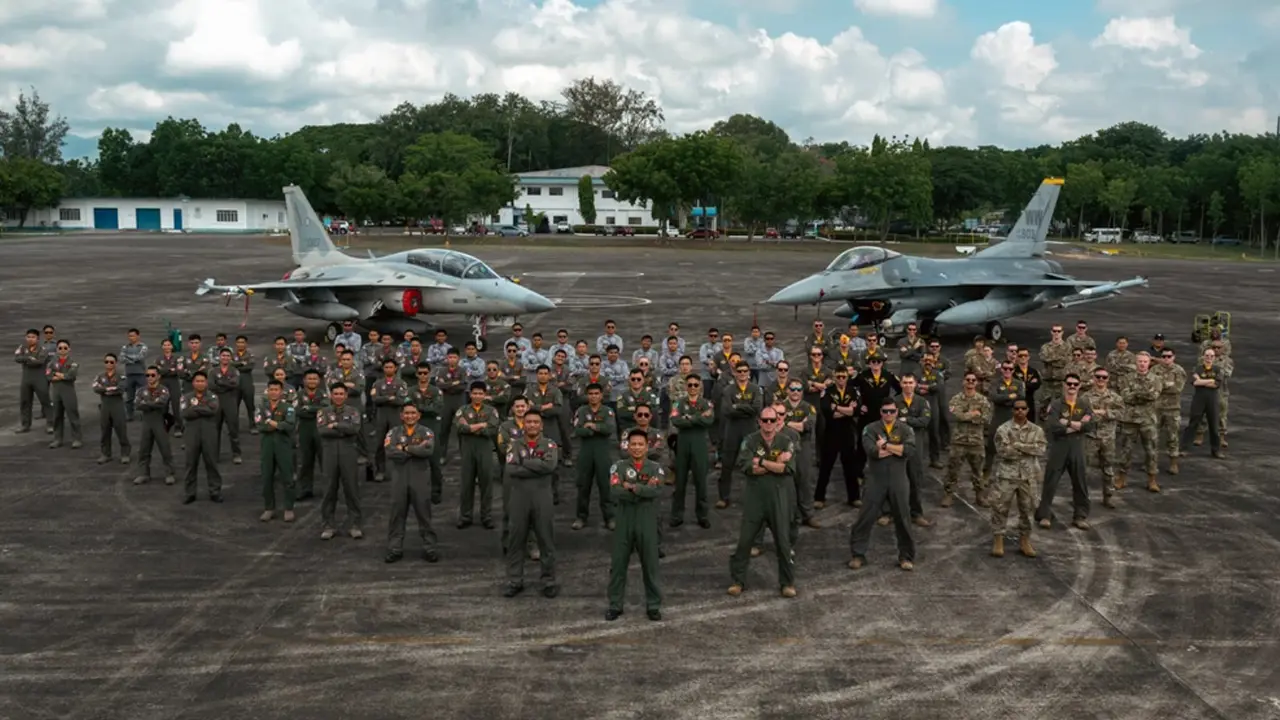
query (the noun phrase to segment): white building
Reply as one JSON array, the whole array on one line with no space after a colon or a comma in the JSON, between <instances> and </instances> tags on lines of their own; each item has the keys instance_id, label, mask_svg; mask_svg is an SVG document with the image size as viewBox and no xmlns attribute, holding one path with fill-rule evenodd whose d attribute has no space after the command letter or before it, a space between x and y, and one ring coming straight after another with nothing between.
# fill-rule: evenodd
<instances>
[{"instance_id":1,"label":"white building","mask_svg":"<svg viewBox=\"0 0 1280 720\"><path fill-rule=\"evenodd\" d=\"M503 208L490 222L496 225L523 225L526 205L535 213L545 213L551 226L563 221L575 226L587 224L582 217L579 207L578 181L584 175L592 178L596 212L595 225L657 226L650 209L616 199L602 179L609 169L605 166L584 166L577 167L529 172L516 175L518 196L511 207Z\"/></svg>"},{"instance_id":2,"label":"white building","mask_svg":"<svg viewBox=\"0 0 1280 720\"><path fill-rule=\"evenodd\" d=\"M192 232L234 232L275 231L287 229L285 203L280 201L178 198L158 199L110 198L70 198L62 201L58 207L29 210L23 226L29 228L48 228L114 230L176 230ZM16 213L8 212L4 227L13 228L19 226Z\"/></svg>"}]
</instances>

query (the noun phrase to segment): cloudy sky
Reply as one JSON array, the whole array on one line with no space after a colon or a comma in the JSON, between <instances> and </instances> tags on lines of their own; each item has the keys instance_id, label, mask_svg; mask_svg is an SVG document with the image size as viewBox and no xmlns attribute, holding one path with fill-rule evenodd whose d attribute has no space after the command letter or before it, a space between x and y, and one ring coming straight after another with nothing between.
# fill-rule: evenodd
<instances>
[{"instance_id":1,"label":"cloudy sky","mask_svg":"<svg viewBox=\"0 0 1280 720\"><path fill-rule=\"evenodd\" d=\"M1280 101L1280 6L1272 0L537 0L0 0L0 99L9 106L20 90L33 84L83 139L69 143L67 155L83 154L106 125L145 131L167 115L198 118L211 128L235 122L263 134L287 132L307 124L371 120L404 100L422 104L445 94L516 91L536 99L555 99L564 84L583 76L609 77L659 98L673 131L697 130L738 111L757 114L776 121L798 139L866 141L874 133L920 134L937 143L1018 146L1060 142L1117 122L1139 119L1178 134L1219 131L1274 132Z\"/></svg>"}]
</instances>

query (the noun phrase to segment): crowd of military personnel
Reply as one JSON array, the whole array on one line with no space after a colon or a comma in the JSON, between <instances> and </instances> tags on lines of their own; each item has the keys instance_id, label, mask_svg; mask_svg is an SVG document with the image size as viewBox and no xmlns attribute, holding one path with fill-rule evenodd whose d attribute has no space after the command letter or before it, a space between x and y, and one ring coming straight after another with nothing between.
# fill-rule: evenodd
<instances>
[{"instance_id":1,"label":"crowd of military personnel","mask_svg":"<svg viewBox=\"0 0 1280 720\"><path fill-rule=\"evenodd\" d=\"M612 320L592 345L559 329L553 344L515 324L499 358L485 360L470 340L457 349L440 329L428 345L408 332L402 340L371 330L363 339L348 322L331 349L306 340L303 329L276 339L266 357L256 357L246 336L218 333L209 348L198 335L167 337L154 354L132 328L119 352L106 354L91 386L100 401L100 462L131 463L130 421L140 426L134 485L150 482L153 450L159 454L166 485L178 476L169 438L183 438L183 502L196 502L198 469L204 465L209 500L222 503L221 450L225 431L233 464L241 464L240 407L259 442L264 521L295 521L295 503L321 496L322 540L332 540L343 525L351 539L363 538L361 480L392 485L385 562L401 561L408 514L414 513L426 562L440 560L431 507L443 503L443 466L456 458L460 466L457 527L495 528L493 487L501 487L502 546L507 566L506 597L523 591L526 558L540 562L543 595L557 595L552 507L561 501L560 474L574 473L575 531L587 527L594 490L602 524L614 537L608 620L621 615L627 565L633 552L641 558L648 616L661 618L658 560L663 554L660 503L669 494L666 526L683 525L690 492L696 524L711 528L708 477L718 469L715 507L729 508L737 487L743 511L738 545L730 560L731 595L745 591L749 558L762 555L766 528L773 536L781 593L795 597L795 549L801 525L816 529L838 459L848 504L861 510L852 528L850 569L864 567L873 526L894 524L900 568L911 571L916 560L912 526L931 527L919 496L931 469L943 470L942 509L955 504L962 470L968 469L976 506L990 509L994 556L1001 557L1009 512L1017 505L1020 551L1033 558L1032 527L1052 528L1054 494L1064 471L1071 479L1074 528L1088 529L1090 471L1101 477L1103 505L1113 509L1140 447L1147 490L1159 493L1158 462L1162 448L1173 476L1188 445L1201 445L1206 431L1215 458L1226 445L1231 343L1215 328L1188 374L1158 333L1149 349L1134 353L1123 336L1102 360L1083 320L1069 338L1056 324L1031 365L1032 350L1010 343L998 351L979 336L954 371L937 338L924 338L913 324L893 348L876 335L861 336L856 322L831 333L816 319L800 367L793 368L773 334L754 327L741 341L712 327L694 356L673 322L660 344L645 334L630 353ZM83 444L76 385L79 369L69 343L48 326L28 331L14 358L22 368L19 433L30 432L37 403L53 448ZM1188 382L1194 387L1188 424L1181 425L1181 397ZM345 524L336 519L339 498L346 509ZM947 384L957 375L962 387L952 395ZM259 370L267 385L259 394L254 379Z\"/></svg>"}]
</instances>

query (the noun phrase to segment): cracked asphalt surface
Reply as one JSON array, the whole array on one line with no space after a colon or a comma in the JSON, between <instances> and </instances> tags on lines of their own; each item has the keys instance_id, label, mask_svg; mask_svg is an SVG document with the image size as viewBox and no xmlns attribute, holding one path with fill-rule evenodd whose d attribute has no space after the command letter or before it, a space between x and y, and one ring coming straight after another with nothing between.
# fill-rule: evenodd
<instances>
[{"instance_id":1,"label":"cracked asphalt surface","mask_svg":"<svg viewBox=\"0 0 1280 720\"><path fill-rule=\"evenodd\" d=\"M867 570L846 570L852 508L820 510L821 529L801 532L797 600L775 594L771 550L752 564L753 590L729 598L727 561L737 536L738 508L714 512L711 531L690 524L667 532L662 623L644 619L638 568L631 570L627 615L605 623L609 535L597 528L571 532L572 496L556 510L561 597L502 599L498 531L454 529L457 467L448 466L444 504L434 509L443 561L422 564L411 524L404 563L382 563L388 486L363 485L367 539L320 542L318 502L302 504L297 524L260 523L256 436L247 436L245 465L224 465L227 503L182 506L179 487L131 485L132 468L96 465L97 415L87 377L79 382L86 446L78 451L47 449L43 434L16 435L18 369L11 364L0 379L0 718L419 718L425 713L448 718L847 718L862 714L900 718L1275 718L1280 716L1280 506L1273 429L1280 425L1274 265L1110 259L1064 263L1083 278L1151 276L1151 287L1109 302L1029 315L1006 324L1009 340L1040 345L1050 323L1086 318L1103 348L1125 333L1139 345L1159 330L1185 355L1194 312L1232 310L1235 361L1229 457L1216 462L1200 447L1157 496L1131 484L1118 510L1094 509L1092 531L1036 531L1037 558L988 558L988 520L965 504L941 511L938 482L923 490L934 528L920 529L916 572L897 571L889 528L877 529ZM213 236L83 236L0 241L0 318L13 348L26 327L54 323L90 376L132 325L157 348L166 317L186 333L238 332L244 306L192 295L200 278L236 283L278 278L291 265L280 240ZM538 247L532 244L463 247L563 305L551 314L523 319L528 333L569 327L572 337L594 338L611 317L630 346L676 319L695 348L709 326L745 334L757 312L751 305L793 279L823 267L837 248L817 252L755 248L673 250L648 244L600 250ZM795 358L814 309L759 308L758 319ZM255 302L245 328L257 353L295 326L321 327ZM970 334L945 338L950 356L959 357ZM445 322L456 339L468 331L462 322Z\"/></svg>"}]
</instances>

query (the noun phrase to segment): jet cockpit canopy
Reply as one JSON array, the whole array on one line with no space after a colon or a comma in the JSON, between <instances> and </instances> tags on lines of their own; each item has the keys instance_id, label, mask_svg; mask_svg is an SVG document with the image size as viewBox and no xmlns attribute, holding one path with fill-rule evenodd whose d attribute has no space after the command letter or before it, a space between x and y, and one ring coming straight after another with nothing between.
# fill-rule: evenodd
<instances>
[{"instance_id":1,"label":"jet cockpit canopy","mask_svg":"<svg viewBox=\"0 0 1280 720\"><path fill-rule=\"evenodd\" d=\"M880 247L872 246L858 246L845 251L835 258L826 268L827 272L846 271L870 267L882 264L894 258L901 257L900 253Z\"/></svg>"},{"instance_id":2,"label":"jet cockpit canopy","mask_svg":"<svg viewBox=\"0 0 1280 720\"><path fill-rule=\"evenodd\" d=\"M465 253L444 249L424 249L409 252L405 258L408 263L431 271L460 279L474 280L495 279L500 276L482 261Z\"/></svg>"}]
</instances>

